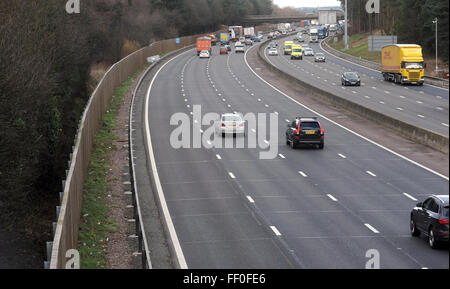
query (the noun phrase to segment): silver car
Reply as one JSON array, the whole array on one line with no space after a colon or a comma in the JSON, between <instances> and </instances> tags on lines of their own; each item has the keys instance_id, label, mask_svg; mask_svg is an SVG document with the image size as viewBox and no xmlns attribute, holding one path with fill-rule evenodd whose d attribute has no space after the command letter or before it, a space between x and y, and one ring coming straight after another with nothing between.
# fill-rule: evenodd
<instances>
[{"instance_id":1,"label":"silver car","mask_svg":"<svg viewBox=\"0 0 450 289\"><path fill-rule=\"evenodd\" d=\"M326 58L324 54L322 53L316 53L315 58L315 62L325 62L326 60Z\"/></svg>"},{"instance_id":2,"label":"silver car","mask_svg":"<svg viewBox=\"0 0 450 289\"><path fill-rule=\"evenodd\" d=\"M268 54L270 56L278 56L278 52L277 48L273 47L269 49Z\"/></svg>"},{"instance_id":3,"label":"silver car","mask_svg":"<svg viewBox=\"0 0 450 289\"><path fill-rule=\"evenodd\" d=\"M307 56L314 56L314 52L313 49L309 48L304 48L304 55Z\"/></svg>"},{"instance_id":4,"label":"silver car","mask_svg":"<svg viewBox=\"0 0 450 289\"><path fill-rule=\"evenodd\" d=\"M227 134L240 135L245 135L245 120L244 120L242 115L237 113L230 113L228 114L224 114L222 115L220 120L216 122L216 128L215 130L217 134L222 134L220 135L224 136Z\"/></svg>"}]
</instances>

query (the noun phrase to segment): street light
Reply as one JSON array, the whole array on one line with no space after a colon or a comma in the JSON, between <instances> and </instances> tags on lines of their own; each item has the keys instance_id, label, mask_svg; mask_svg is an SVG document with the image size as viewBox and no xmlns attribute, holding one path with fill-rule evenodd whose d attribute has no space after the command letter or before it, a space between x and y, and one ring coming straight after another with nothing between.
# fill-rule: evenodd
<instances>
[{"instance_id":1,"label":"street light","mask_svg":"<svg viewBox=\"0 0 450 289\"><path fill-rule=\"evenodd\" d=\"M438 69L439 71L438 66L438 18L436 17L434 21L433 19L433 22L436 26L436 55L436 78L438 75Z\"/></svg>"},{"instance_id":2,"label":"street light","mask_svg":"<svg viewBox=\"0 0 450 289\"><path fill-rule=\"evenodd\" d=\"M344 28L345 32L345 36L344 34L345 42L345 50L347 50L349 49L348 42L348 20L347 22L348 17L347 0L345 0L345 30Z\"/></svg>"}]
</instances>

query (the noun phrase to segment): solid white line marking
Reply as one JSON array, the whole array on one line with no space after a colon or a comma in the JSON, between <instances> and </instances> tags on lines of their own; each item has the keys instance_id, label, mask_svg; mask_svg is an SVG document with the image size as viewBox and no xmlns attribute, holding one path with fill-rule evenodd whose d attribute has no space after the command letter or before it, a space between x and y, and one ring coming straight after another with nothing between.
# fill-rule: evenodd
<instances>
[{"instance_id":1,"label":"solid white line marking","mask_svg":"<svg viewBox=\"0 0 450 289\"><path fill-rule=\"evenodd\" d=\"M444 125L442 126L449 127L449 124L443 123L440 124Z\"/></svg>"},{"instance_id":2,"label":"solid white line marking","mask_svg":"<svg viewBox=\"0 0 450 289\"><path fill-rule=\"evenodd\" d=\"M366 173L374 177L376 177L376 175L370 171L366 171Z\"/></svg>"},{"instance_id":3,"label":"solid white line marking","mask_svg":"<svg viewBox=\"0 0 450 289\"><path fill-rule=\"evenodd\" d=\"M230 172L228 173L231 178L234 179L236 178L234 174Z\"/></svg>"},{"instance_id":4,"label":"solid white line marking","mask_svg":"<svg viewBox=\"0 0 450 289\"><path fill-rule=\"evenodd\" d=\"M275 226L270 226L270 227L275 234L277 236L281 236L281 234Z\"/></svg>"},{"instance_id":5,"label":"solid white line marking","mask_svg":"<svg viewBox=\"0 0 450 289\"><path fill-rule=\"evenodd\" d=\"M410 199L414 201L418 201L418 200L407 193L403 193L403 195L404 195Z\"/></svg>"},{"instance_id":6,"label":"solid white line marking","mask_svg":"<svg viewBox=\"0 0 450 289\"><path fill-rule=\"evenodd\" d=\"M307 176L304 172L300 171L299 170L299 174L303 176L303 177L307 177Z\"/></svg>"},{"instance_id":7,"label":"solid white line marking","mask_svg":"<svg viewBox=\"0 0 450 289\"><path fill-rule=\"evenodd\" d=\"M164 68L168 64L172 61L185 54L192 51L189 50L176 56L168 61L157 71L150 84L146 95L145 104L145 124L146 136L148 148L148 154L150 159L152 171L154 176L156 189L160 203L162 214L165 219L170 238L171 239L179 267L182 269L186 269L188 268L177 234L169 211L160 180L157 167L152 145L150 128L149 123L149 107L150 93L152 89L153 85L159 74Z\"/></svg>"},{"instance_id":8,"label":"solid white line marking","mask_svg":"<svg viewBox=\"0 0 450 289\"><path fill-rule=\"evenodd\" d=\"M374 227L369 224L365 224L366 227L370 229L373 233L377 234L381 233L379 231L374 228Z\"/></svg>"},{"instance_id":9,"label":"solid white line marking","mask_svg":"<svg viewBox=\"0 0 450 289\"><path fill-rule=\"evenodd\" d=\"M254 71L249 64L247 60L247 53L253 48L249 48L251 49L247 50L245 55L244 60L247 66L254 75L270 87L293 102L315 114L320 117L341 128L382 149L398 157L427 171L448 181L449 177L446 176L423 165L411 159L406 157L403 155L368 138L332 120L303 104L293 98L280 90L265 80Z\"/></svg>"},{"instance_id":10,"label":"solid white line marking","mask_svg":"<svg viewBox=\"0 0 450 289\"><path fill-rule=\"evenodd\" d=\"M330 194L327 194L328 197L335 202L339 202L338 201L335 197Z\"/></svg>"},{"instance_id":11,"label":"solid white line marking","mask_svg":"<svg viewBox=\"0 0 450 289\"><path fill-rule=\"evenodd\" d=\"M247 196L247 200L248 199L250 203L255 203L255 202L251 196Z\"/></svg>"}]
</instances>

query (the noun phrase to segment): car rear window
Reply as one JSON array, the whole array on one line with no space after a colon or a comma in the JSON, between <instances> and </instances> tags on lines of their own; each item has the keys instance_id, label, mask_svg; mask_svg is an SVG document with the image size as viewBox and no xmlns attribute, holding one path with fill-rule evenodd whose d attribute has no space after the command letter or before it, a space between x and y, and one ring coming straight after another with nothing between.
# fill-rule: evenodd
<instances>
[{"instance_id":1,"label":"car rear window","mask_svg":"<svg viewBox=\"0 0 450 289\"><path fill-rule=\"evenodd\" d=\"M300 126L300 129L303 130L315 130L320 129L320 127L318 123L316 122L302 122Z\"/></svg>"},{"instance_id":2,"label":"car rear window","mask_svg":"<svg viewBox=\"0 0 450 289\"><path fill-rule=\"evenodd\" d=\"M445 206L447 207L443 207L443 211L442 214L443 216L448 218L449 216L449 206Z\"/></svg>"},{"instance_id":3,"label":"car rear window","mask_svg":"<svg viewBox=\"0 0 450 289\"><path fill-rule=\"evenodd\" d=\"M224 116L223 119L223 121L230 122L238 122L242 120L240 117L236 116Z\"/></svg>"}]
</instances>

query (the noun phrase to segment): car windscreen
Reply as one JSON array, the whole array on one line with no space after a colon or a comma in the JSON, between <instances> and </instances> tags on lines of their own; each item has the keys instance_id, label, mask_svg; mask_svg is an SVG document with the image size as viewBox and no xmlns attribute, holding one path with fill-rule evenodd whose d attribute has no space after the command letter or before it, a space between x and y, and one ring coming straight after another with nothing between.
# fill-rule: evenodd
<instances>
[{"instance_id":1,"label":"car windscreen","mask_svg":"<svg viewBox=\"0 0 450 289\"><path fill-rule=\"evenodd\" d=\"M294 52L302 52L302 49L293 49Z\"/></svg>"},{"instance_id":2,"label":"car windscreen","mask_svg":"<svg viewBox=\"0 0 450 289\"><path fill-rule=\"evenodd\" d=\"M320 129L320 127L318 123L316 122L302 122L300 126L300 129L303 130L316 130Z\"/></svg>"},{"instance_id":3,"label":"car windscreen","mask_svg":"<svg viewBox=\"0 0 450 289\"><path fill-rule=\"evenodd\" d=\"M316 56L318 57L322 57L325 55L321 53L317 53Z\"/></svg>"}]
</instances>

